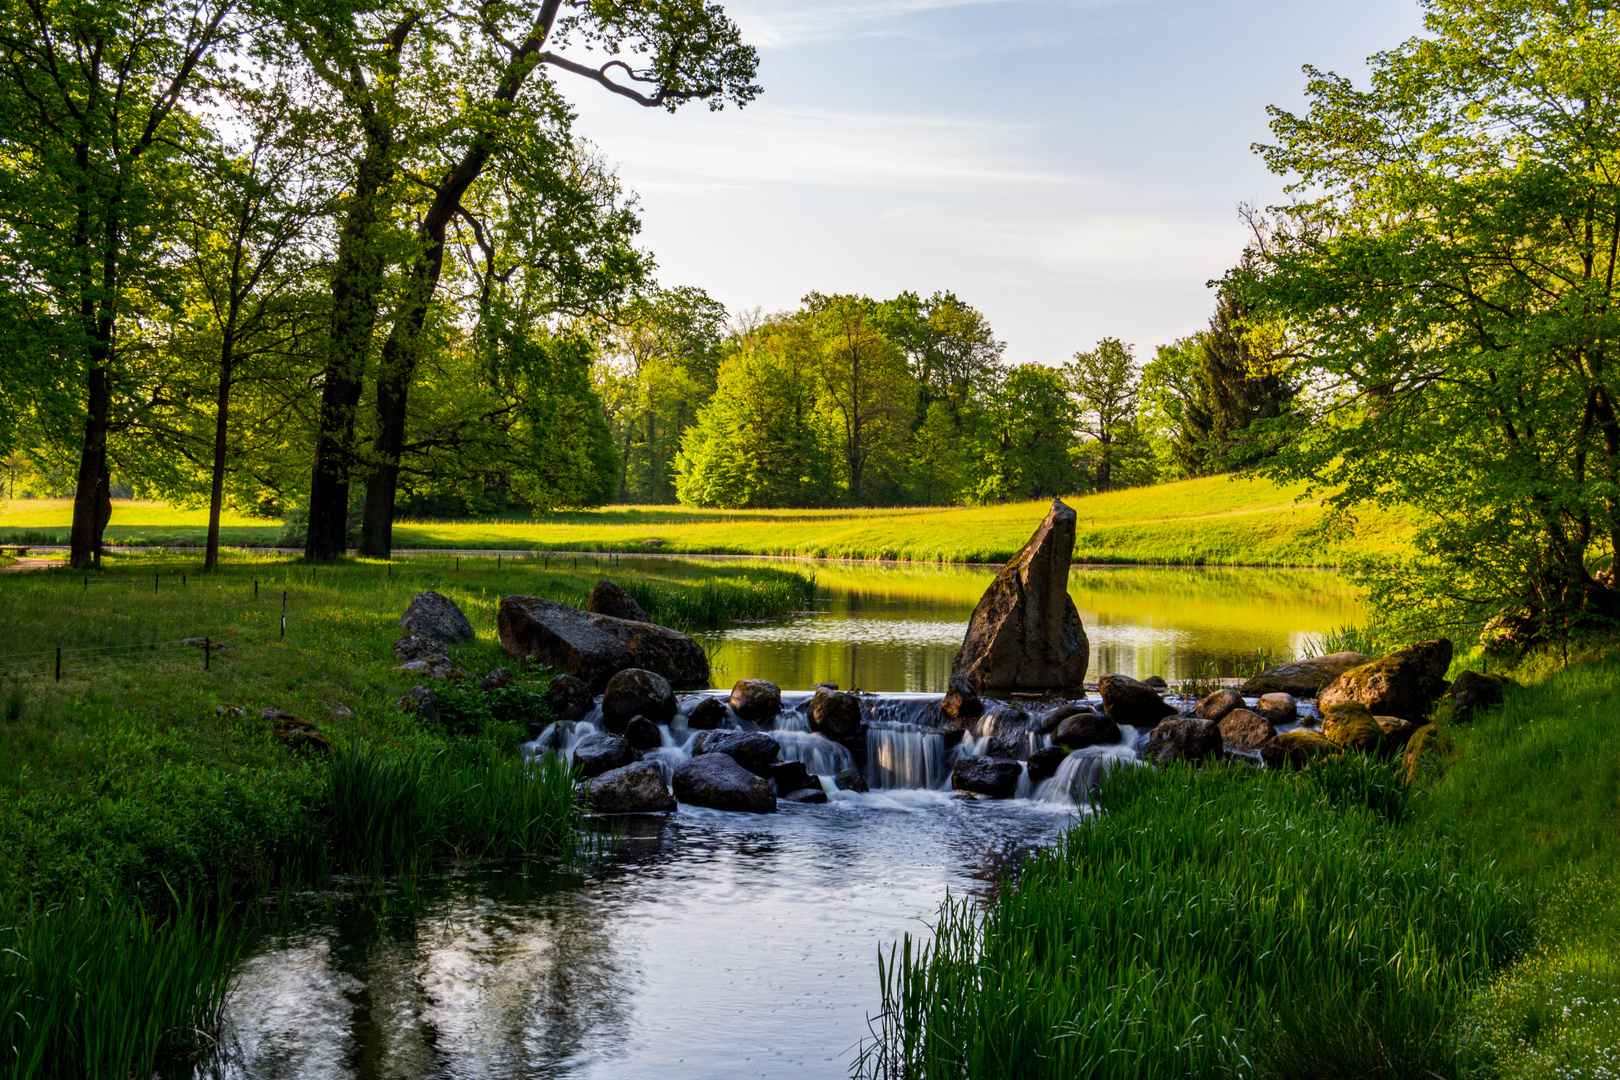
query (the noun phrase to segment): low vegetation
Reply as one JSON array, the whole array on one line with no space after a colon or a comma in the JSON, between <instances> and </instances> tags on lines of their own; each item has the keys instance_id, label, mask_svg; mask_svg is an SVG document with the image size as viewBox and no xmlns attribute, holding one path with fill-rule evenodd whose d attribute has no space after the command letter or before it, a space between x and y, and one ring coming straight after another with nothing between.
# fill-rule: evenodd
<instances>
[{"instance_id":1,"label":"low vegetation","mask_svg":"<svg viewBox=\"0 0 1620 1080\"><path fill-rule=\"evenodd\" d=\"M990 506L833 510L717 511L665 506L627 507L516 518L400 522L393 532L399 548L431 548L782 555L937 562L1004 562L1023 545L1050 505L1039 500ZM1079 562L1142 564L1328 566L1402 555L1416 524L1394 511L1367 511L1356 521L1353 539L1326 539L1316 531L1341 519L1314 500L1298 501L1304 486L1280 487L1263 480L1218 476L1072 498L1079 517L1075 558ZM201 544L206 534L206 514L149 503L118 503L106 533L111 544ZM66 543L71 507L67 500L21 500L0 511L0 543ZM286 532L279 522L228 515L221 530L226 543L261 546L277 544Z\"/></svg>"},{"instance_id":2,"label":"low vegetation","mask_svg":"<svg viewBox=\"0 0 1620 1080\"><path fill-rule=\"evenodd\" d=\"M0 620L11 633L0 666L0 979L0 1038L9 1049L0 1076L142 1077L213 1029L243 928L234 901L326 880L332 872L407 879L444 859L572 858L576 844L572 779L554 757L528 763L514 752L529 722L547 719L539 691L548 672L521 668L495 643L494 608L499 595L520 592L582 605L603 566L504 560L424 561L393 566L356 562L311 569L290 559L236 553L221 572L200 576L195 560L174 555L107 556L101 573L33 572L7 577L0 592ZM652 560L611 571L657 619L693 625L801 608L814 583L790 571ZM413 594L431 587L457 600L480 637L451 656L477 678L499 664L518 668L516 686L486 694L471 685L443 686L440 725L426 725L394 704L412 680L393 671L397 619ZM260 710L281 709L313 722L333 747L328 756L291 748L276 740ZM224 646L210 655L186 638ZM64 649L60 682L54 673L58 646Z\"/></svg>"}]
</instances>

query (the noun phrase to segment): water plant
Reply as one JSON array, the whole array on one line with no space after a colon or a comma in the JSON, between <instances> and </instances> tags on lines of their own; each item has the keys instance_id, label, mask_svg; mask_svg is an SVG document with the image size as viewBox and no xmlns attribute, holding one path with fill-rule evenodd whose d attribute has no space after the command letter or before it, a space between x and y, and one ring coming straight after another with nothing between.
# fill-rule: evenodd
<instances>
[{"instance_id":1,"label":"water plant","mask_svg":"<svg viewBox=\"0 0 1620 1080\"><path fill-rule=\"evenodd\" d=\"M947 899L931 941L906 938L879 961L884 1006L858 1064L865 1075L884 1078L1071 1077L1163 1078L1225 1074L1270 1077L1424 1077L1454 1073L1458 1051L1453 1022L1475 986L1523 945L1529 914L1490 865L1433 839L1419 844L1390 824L1387 808L1372 811L1349 796L1360 789L1384 800L1379 783L1353 783L1225 766L1200 771L1187 768L1113 770L1100 790L1098 812L1027 862L987 910L961 898Z\"/></svg>"}]
</instances>

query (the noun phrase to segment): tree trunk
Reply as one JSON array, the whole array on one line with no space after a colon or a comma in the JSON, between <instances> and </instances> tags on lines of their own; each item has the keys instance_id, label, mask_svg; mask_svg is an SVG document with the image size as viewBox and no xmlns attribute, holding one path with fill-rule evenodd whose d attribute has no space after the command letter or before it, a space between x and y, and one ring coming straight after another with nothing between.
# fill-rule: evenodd
<instances>
[{"instance_id":1,"label":"tree trunk","mask_svg":"<svg viewBox=\"0 0 1620 1080\"><path fill-rule=\"evenodd\" d=\"M96 565L101 529L97 524L100 510L98 486L105 471L107 434L110 406L110 391L108 373L105 366L91 366L88 377L87 410L83 443L77 476L70 541L70 566L75 569L87 569Z\"/></svg>"},{"instance_id":2,"label":"tree trunk","mask_svg":"<svg viewBox=\"0 0 1620 1080\"><path fill-rule=\"evenodd\" d=\"M205 554L205 571L212 571L218 568L219 534L227 450L228 412L232 373L232 343L228 332L222 346L216 410L216 423L208 531Z\"/></svg>"},{"instance_id":3,"label":"tree trunk","mask_svg":"<svg viewBox=\"0 0 1620 1080\"><path fill-rule=\"evenodd\" d=\"M412 289L408 308L401 313L384 345L376 389L378 429L373 445L374 464L368 480L358 554L385 560L391 556L391 534L407 415L408 391L414 377L420 335L442 265L443 243L431 247L418 271L416 287Z\"/></svg>"}]
</instances>

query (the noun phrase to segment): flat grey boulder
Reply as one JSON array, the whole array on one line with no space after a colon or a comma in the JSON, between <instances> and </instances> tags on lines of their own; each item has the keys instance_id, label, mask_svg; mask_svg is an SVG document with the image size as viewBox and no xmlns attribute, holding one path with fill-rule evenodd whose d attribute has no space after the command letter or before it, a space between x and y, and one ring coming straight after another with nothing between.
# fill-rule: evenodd
<instances>
[{"instance_id":1,"label":"flat grey boulder","mask_svg":"<svg viewBox=\"0 0 1620 1080\"><path fill-rule=\"evenodd\" d=\"M1321 691L1346 671L1370 661L1372 657L1356 652L1341 652L1293 662L1272 668L1246 681L1239 690L1244 697L1256 697L1271 693L1286 693L1298 698L1316 698Z\"/></svg>"},{"instance_id":2,"label":"flat grey boulder","mask_svg":"<svg viewBox=\"0 0 1620 1080\"><path fill-rule=\"evenodd\" d=\"M398 623L408 634L446 644L463 644L473 642L476 636L470 623L456 604L446 596L435 591L424 591L413 598Z\"/></svg>"},{"instance_id":3,"label":"flat grey boulder","mask_svg":"<svg viewBox=\"0 0 1620 1080\"><path fill-rule=\"evenodd\" d=\"M710 668L702 647L688 635L648 623L589 613L546 599L513 595L502 598L496 618L502 647L514 657L531 658L582 679L594 692L602 692L613 675L630 667L656 672L678 690L704 689L709 686Z\"/></svg>"},{"instance_id":4,"label":"flat grey boulder","mask_svg":"<svg viewBox=\"0 0 1620 1080\"><path fill-rule=\"evenodd\" d=\"M589 810L599 814L667 813L676 809L676 799L665 784L659 765L649 760L618 767L603 773L582 786Z\"/></svg>"},{"instance_id":5,"label":"flat grey boulder","mask_svg":"<svg viewBox=\"0 0 1620 1080\"><path fill-rule=\"evenodd\" d=\"M620 586L602 578L594 587L588 599L586 608L588 612L636 622L651 622L649 616L631 596Z\"/></svg>"},{"instance_id":6,"label":"flat grey boulder","mask_svg":"<svg viewBox=\"0 0 1620 1080\"><path fill-rule=\"evenodd\" d=\"M721 810L766 813L776 810L776 798L768 781L754 774L723 753L710 753L693 757L676 768L674 774L674 793L681 803Z\"/></svg>"},{"instance_id":7,"label":"flat grey boulder","mask_svg":"<svg viewBox=\"0 0 1620 1080\"><path fill-rule=\"evenodd\" d=\"M957 761L952 774L953 789L998 798L1009 798L1014 795L1023 769L1019 762L986 757L963 757Z\"/></svg>"},{"instance_id":8,"label":"flat grey boulder","mask_svg":"<svg viewBox=\"0 0 1620 1080\"><path fill-rule=\"evenodd\" d=\"M670 682L663 676L655 672L639 668L630 668L618 672L610 678L604 689L601 706L603 726L608 731L623 733L630 720L641 715L656 724L669 722L676 713L677 704Z\"/></svg>"},{"instance_id":9,"label":"flat grey boulder","mask_svg":"<svg viewBox=\"0 0 1620 1080\"><path fill-rule=\"evenodd\" d=\"M628 741L619 736L606 733L595 733L582 738L573 750L573 764L583 778L595 777L628 764L634 760L635 754Z\"/></svg>"},{"instance_id":10,"label":"flat grey boulder","mask_svg":"<svg viewBox=\"0 0 1620 1080\"><path fill-rule=\"evenodd\" d=\"M763 777L769 775L768 766L779 759L780 746L770 735L760 732L745 732L722 729L700 733L693 741L691 751L693 756L723 754L751 772Z\"/></svg>"},{"instance_id":11,"label":"flat grey boulder","mask_svg":"<svg viewBox=\"0 0 1620 1080\"><path fill-rule=\"evenodd\" d=\"M1024 548L997 575L974 610L961 650L953 662L953 674L963 675L977 694L1013 690L1075 690L1082 689L1089 661L1089 641L1066 587L1075 538L1076 514L1056 498L1048 514Z\"/></svg>"}]
</instances>

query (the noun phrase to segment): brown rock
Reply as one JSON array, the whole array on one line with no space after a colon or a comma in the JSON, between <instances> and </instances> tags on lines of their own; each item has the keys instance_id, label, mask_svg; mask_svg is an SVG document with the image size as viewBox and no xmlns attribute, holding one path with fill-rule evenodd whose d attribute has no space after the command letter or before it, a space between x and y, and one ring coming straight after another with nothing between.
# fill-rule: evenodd
<instances>
[{"instance_id":1,"label":"brown rock","mask_svg":"<svg viewBox=\"0 0 1620 1080\"><path fill-rule=\"evenodd\" d=\"M629 667L653 671L668 680L675 689L704 689L709 685L709 665L702 647L687 635L652 624L587 613L540 597L507 596L501 600L497 615L501 644L510 655L533 659L582 679L595 692L601 692L613 675Z\"/></svg>"},{"instance_id":2,"label":"brown rock","mask_svg":"<svg viewBox=\"0 0 1620 1080\"><path fill-rule=\"evenodd\" d=\"M662 745L662 736L658 725L644 716L636 715L625 725L624 738L634 750L645 751L657 749Z\"/></svg>"},{"instance_id":3,"label":"brown rock","mask_svg":"<svg viewBox=\"0 0 1620 1080\"><path fill-rule=\"evenodd\" d=\"M1253 711L1264 717L1274 725L1282 725L1294 723L1299 717L1296 699L1291 694L1276 692L1261 695Z\"/></svg>"},{"instance_id":4,"label":"brown rock","mask_svg":"<svg viewBox=\"0 0 1620 1080\"><path fill-rule=\"evenodd\" d=\"M633 598L621 587L603 578L594 587L588 599L586 608L588 612L636 622L652 622L647 614Z\"/></svg>"},{"instance_id":5,"label":"brown rock","mask_svg":"<svg viewBox=\"0 0 1620 1080\"><path fill-rule=\"evenodd\" d=\"M1384 657L1348 669L1322 691L1318 705L1325 711L1329 706L1353 702L1362 705L1372 714L1397 716L1415 723L1425 722L1435 702L1445 690L1444 676L1452 658L1451 641L1441 638L1399 649Z\"/></svg>"},{"instance_id":6,"label":"brown rock","mask_svg":"<svg viewBox=\"0 0 1620 1080\"><path fill-rule=\"evenodd\" d=\"M776 684L762 679L740 679L735 683L730 695L729 702L731 709L739 718L753 722L757 722L773 718L781 711L781 690Z\"/></svg>"},{"instance_id":7,"label":"brown rock","mask_svg":"<svg viewBox=\"0 0 1620 1080\"><path fill-rule=\"evenodd\" d=\"M1217 723L1224 744L1247 749L1258 749L1275 737L1277 733L1269 720L1246 708L1240 708L1229 711Z\"/></svg>"},{"instance_id":8,"label":"brown rock","mask_svg":"<svg viewBox=\"0 0 1620 1080\"><path fill-rule=\"evenodd\" d=\"M1112 745L1118 743L1122 736L1120 727L1112 720L1096 712L1080 712L1065 718L1051 734L1053 743L1068 750L1074 750L1095 745Z\"/></svg>"},{"instance_id":9,"label":"brown rock","mask_svg":"<svg viewBox=\"0 0 1620 1080\"><path fill-rule=\"evenodd\" d=\"M1288 767L1303 768L1315 760L1342 753L1338 746L1317 732L1301 729L1282 733L1261 747L1261 757L1266 766L1273 769Z\"/></svg>"},{"instance_id":10,"label":"brown rock","mask_svg":"<svg viewBox=\"0 0 1620 1080\"><path fill-rule=\"evenodd\" d=\"M483 692L487 693L513 685L516 681L516 677L510 669L503 667L495 667L480 681L480 688Z\"/></svg>"},{"instance_id":11,"label":"brown rock","mask_svg":"<svg viewBox=\"0 0 1620 1080\"><path fill-rule=\"evenodd\" d=\"M1344 749L1352 749L1371 754L1379 752L1383 746L1384 732L1370 712L1362 704L1351 702L1324 706L1321 730L1323 736L1336 745Z\"/></svg>"},{"instance_id":12,"label":"brown rock","mask_svg":"<svg viewBox=\"0 0 1620 1080\"><path fill-rule=\"evenodd\" d=\"M1375 716L1374 720L1378 725L1383 736L1380 751L1384 756L1394 756L1402 753L1409 740L1419 727L1411 722L1397 717Z\"/></svg>"},{"instance_id":13,"label":"brown rock","mask_svg":"<svg viewBox=\"0 0 1620 1080\"><path fill-rule=\"evenodd\" d=\"M1167 763L1178 760L1195 761L1219 754L1224 746L1218 723L1183 717L1173 717L1160 722L1151 732L1142 756L1147 759Z\"/></svg>"},{"instance_id":14,"label":"brown rock","mask_svg":"<svg viewBox=\"0 0 1620 1080\"><path fill-rule=\"evenodd\" d=\"M1194 715L1201 719L1218 721L1231 711L1245 706L1244 698L1233 689L1225 688L1215 691L1201 699L1195 707Z\"/></svg>"},{"instance_id":15,"label":"brown rock","mask_svg":"<svg viewBox=\"0 0 1620 1080\"><path fill-rule=\"evenodd\" d=\"M849 692L823 690L817 691L810 701L807 709L811 729L837 742L847 743L858 736L862 728L860 702L857 695Z\"/></svg>"},{"instance_id":16,"label":"brown rock","mask_svg":"<svg viewBox=\"0 0 1620 1080\"><path fill-rule=\"evenodd\" d=\"M1248 680L1239 690L1245 697L1258 696L1275 692L1287 693L1299 698L1314 698L1328 685L1349 669L1368 662L1371 658L1364 654L1353 652L1341 652L1298 661L1272 668Z\"/></svg>"},{"instance_id":17,"label":"brown rock","mask_svg":"<svg viewBox=\"0 0 1620 1080\"><path fill-rule=\"evenodd\" d=\"M1151 728L1164 718L1175 714L1178 710L1166 702L1154 688L1127 676L1112 674L1102 676L1098 684L1103 703L1104 712L1117 723L1143 728Z\"/></svg>"},{"instance_id":18,"label":"brown rock","mask_svg":"<svg viewBox=\"0 0 1620 1080\"><path fill-rule=\"evenodd\" d=\"M1448 694L1451 719L1457 722L1467 722L1475 718L1477 714L1503 703L1505 690L1518 684L1506 676L1480 673L1466 669L1458 675Z\"/></svg>"},{"instance_id":19,"label":"brown rock","mask_svg":"<svg viewBox=\"0 0 1620 1080\"><path fill-rule=\"evenodd\" d=\"M1074 542L1076 517L1073 510L1055 498L1051 510L1025 546L998 574L973 613L962 647L953 664L953 673L963 675L976 693L1012 690L1081 689L1089 662L1089 644L1077 610L1066 589Z\"/></svg>"},{"instance_id":20,"label":"brown rock","mask_svg":"<svg viewBox=\"0 0 1620 1080\"><path fill-rule=\"evenodd\" d=\"M950 680L948 689L941 703L941 713L948 718L962 720L974 719L983 713L983 704L966 677L959 674L953 674Z\"/></svg>"},{"instance_id":21,"label":"brown rock","mask_svg":"<svg viewBox=\"0 0 1620 1080\"><path fill-rule=\"evenodd\" d=\"M1062 746L1052 746L1030 753L1026 763L1027 773L1032 783L1038 783L1054 775L1070 751Z\"/></svg>"}]
</instances>

